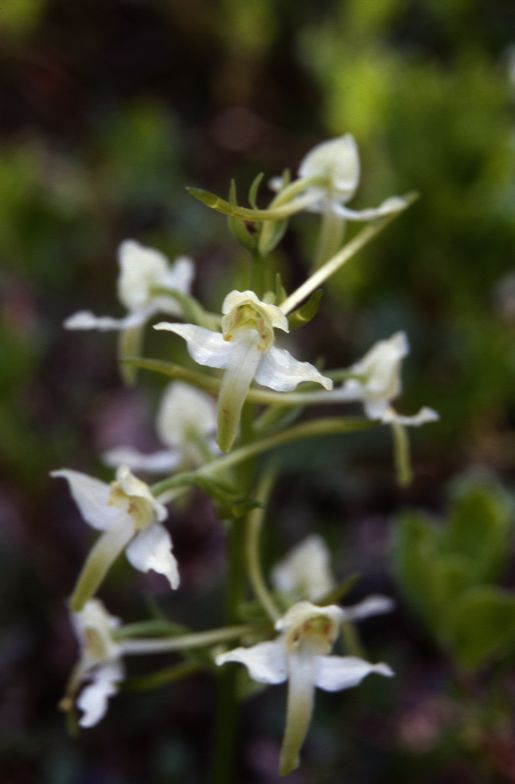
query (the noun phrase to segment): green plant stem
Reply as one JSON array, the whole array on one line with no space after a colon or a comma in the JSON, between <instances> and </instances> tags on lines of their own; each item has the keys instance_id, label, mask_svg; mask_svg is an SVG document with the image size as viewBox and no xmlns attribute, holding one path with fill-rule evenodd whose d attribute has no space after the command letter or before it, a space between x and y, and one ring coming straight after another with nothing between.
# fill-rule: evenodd
<instances>
[{"instance_id":1,"label":"green plant stem","mask_svg":"<svg viewBox=\"0 0 515 784\"><path fill-rule=\"evenodd\" d=\"M405 204L403 209L384 217L363 229L337 253L315 272L279 306L284 313L288 314L293 310L305 299L317 289L359 251L380 233L416 199L416 194L410 194L405 197Z\"/></svg>"},{"instance_id":2,"label":"green plant stem","mask_svg":"<svg viewBox=\"0 0 515 784\"><path fill-rule=\"evenodd\" d=\"M121 642L122 652L129 655L150 654L158 654L191 649L198 647L206 647L238 638L247 633L253 631L255 627L247 624L181 635L169 638L153 639L127 639ZM232 613L233 618L237 613Z\"/></svg>"},{"instance_id":3,"label":"green plant stem","mask_svg":"<svg viewBox=\"0 0 515 784\"><path fill-rule=\"evenodd\" d=\"M245 548L245 553L248 576L255 595L272 621L276 621L281 614L268 589L261 570L260 547L260 537L266 509L266 505L277 473L277 466L273 465L263 476L259 484L255 495L256 501L262 505L252 510L247 517Z\"/></svg>"},{"instance_id":4,"label":"green plant stem","mask_svg":"<svg viewBox=\"0 0 515 784\"><path fill-rule=\"evenodd\" d=\"M199 662L182 662L179 664L171 666L150 674L128 679L123 684L124 689L139 691L144 691L160 687L181 680L205 669L205 665Z\"/></svg>"},{"instance_id":5,"label":"green plant stem","mask_svg":"<svg viewBox=\"0 0 515 784\"><path fill-rule=\"evenodd\" d=\"M233 467L262 453L282 445L307 438L348 433L371 428L378 424L363 418L329 418L302 423L286 430L244 446L198 469L194 472L177 475L152 485L151 490L154 496L159 497L174 489L178 490L190 485L196 477L204 477L213 475Z\"/></svg>"},{"instance_id":6,"label":"green plant stem","mask_svg":"<svg viewBox=\"0 0 515 784\"><path fill-rule=\"evenodd\" d=\"M93 546L80 573L69 603L72 612L80 612L88 600L95 594L111 566L132 538L135 532L130 526L122 526L102 533Z\"/></svg>"},{"instance_id":7,"label":"green plant stem","mask_svg":"<svg viewBox=\"0 0 515 784\"><path fill-rule=\"evenodd\" d=\"M396 470L397 483L402 487L406 487L412 482L413 474L411 466L409 441L406 429L403 425L393 420L391 424L394 448L394 458Z\"/></svg>"}]
</instances>

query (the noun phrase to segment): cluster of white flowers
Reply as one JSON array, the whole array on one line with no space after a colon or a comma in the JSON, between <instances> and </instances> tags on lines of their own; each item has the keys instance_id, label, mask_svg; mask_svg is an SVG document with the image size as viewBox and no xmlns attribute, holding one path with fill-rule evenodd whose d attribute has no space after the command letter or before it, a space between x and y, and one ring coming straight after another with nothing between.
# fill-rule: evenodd
<instances>
[{"instance_id":1,"label":"cluster of white flowers","mask_svg":"<svg viewBox=\"0 0 515 784\"><path fill-rule=\"evenodd\" d=\"M174 381L165 390L157 414L156 431L163 448L149 455L123 443L102 455L105 464L116 471L114 480L108 483L74 470L60 469L51 474L65 479L85 522L101 532L86 562L70 601L72 620L80 646L79 662L73 673L63 704L69 709L75 699L81 713L80 726L91 727L101 719L124 674L122 656L204 645L244 639L239 627L195 633L182 639L126 639L120 621L109 614L95 595L112 564L123 551L132 566L142 572L154 571L165 577L173 590L180 586L179 570L169 533L164 524L168 516L166 505L194 485L225 493L235 476L228 472L238 462L307 431L291 429L282 436L272 429L273 438L259 442L259 429L251 431L252 443L240 438L239 449L230 453L240 434L240 422L245 402L262 388L260 401L281 413L285 407L360 401L367 419L399 429L436 420L437 414L427 407L412 416L399 415L391 405L401 392L401 364L408 352L408 340L402 331L379 342L347 371L344 383L334 387L330 372L322 373L314 364L296 359L288 350L275 344L275 331L290 333L289 312L346 260L344 249L283 302L275 291L232 290L224 297L220 316L212 316L208 324L219 324L219 329L207 329L206 322L184 323L184 317L205 312L191 294L194 266L190 258L180 257L171 264L161 252L128 239L119 246L118 298L128 313L119 319L80 311L65 321L67 329L119 330L122 334L122 357L137 365L145 325L159 313L182 321L158 322L154 329L171 332L185 340L189 356L200 366L224 371L219 378L190 369L182 374L173 366ZM276 637L267 640L262 628L251 637L252 645L225 650L213 647L215 664L242 663L252 678L262 684L288 683L287 718L279 767L284 776L294 769L312 716L315 687L332 692L355 686L370 674L393 675L386 663L371 663L358 656L330 654L344 625L392 609L391 600L376 595L343 610L330 599L337 586L330 569L330 553L321 537L313 534L295 547L271 572L272 595L260 577L251 538L248 546L249 580L270 619L269 629ZM359 185L360 165L356 143L350 134L316 146L301 162L297 179L291 183L275 178L270 184L278 195L263 219L260 210L241 212L262 221L284 220L284 207L293 215L297 207L351 221L383 221L404 209L408 201L397 196L385 200L378 208L355 211L346 206ZM151 487L132 472L155 473L168 477ZM218 392L217 403L205 390ZM280 607L276 613L274 596L279 597ZM240 490L250 498L251 487ZM217 489L215 479L226 481ZM294 392L301 383L310 385Z\"/></svg>"}]
</instances>

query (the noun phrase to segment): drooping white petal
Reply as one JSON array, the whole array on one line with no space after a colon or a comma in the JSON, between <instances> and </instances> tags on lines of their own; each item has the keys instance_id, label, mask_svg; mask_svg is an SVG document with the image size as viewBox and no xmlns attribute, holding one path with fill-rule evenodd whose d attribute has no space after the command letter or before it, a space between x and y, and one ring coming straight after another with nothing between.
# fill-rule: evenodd
<instances>
[{"instance_id":1,"label":"drooping white petal","mask_svg":"<svg viewBox=\"0 0 515 784\"><path fill-rule=\"evenodd\" d=\"M257 383L276 391L285 392L292 391L300 382L307 381L318 383L328 390L332 389L333 384L332 380L322 375L315 366L307 362L301 362L297 360L286 350L272 346L262 357L255 376Z\"/></svg>"},{"instance_id":2,"label":"drooping white petal","mask_svg":"<svg viewBox=\"0 0 515 784\"><path fill-rule=\"evenodd\" d=\"M326 691L336 691L353 687L357 685L367 676L373 672L388 677L393 676L393 672L389 666L383 663L373 664L357 657L350 656L346 657L330 656L315 656L315 680L316 686Z\"/></svg>"},{"instance_id":3,"label":"drooping white petal","mask_svg":"<svg viewBox=\"0 0 515 784\"><path fill-rule=\"evenodd\" d=\"M396 196L392 196L383 201L377 208L372 208L360 210L353 210L342 204L333 202L331 209L339 216L348 220L355 221L367 221L372 220L398 212L405 208L406 204L406 199Z\"/></svg>"},{"instance_id":4,"label":"drooping white petal","mask_svg":"<svg viewBox=\"0 0 515 784\"><path fill-rule=\"evenodd\" d=\"M131 447L117 447L103 453L102 459L105 464L111 467L115 468L122 464L127 465L131 470L152 473L165 473L173 471L179 465L181 458L180 453L171 449L163 450L148 454L142 453Z\"/></svg>"},{"instance_id":5,"label":"drooping white petal","mask_svg":"<svg viewBox=\"0 0 515 784\"><path fill-rule=\"evenodd\" d=\"M92 727L102 719L106 712L109 698L118 693L118 685L124 678L124 668L120 660L114 660L98 666L89 673L93 681L84 687L77 700L77 706L84 713L79 721L79 725L84 728Z\"/></svg>"},{"instance_id":6,"label":"drooping white petal","mask_svg":"<svg viewBox=\"0 0 515 784\"><path fill-rule=\"evenodd\" d=\"M347 201L353 196L358 186L360 175L360 166L359 155L356 143L352 135L346 134L341 137L320 143L313 148L302 160L298 172L300 178L325 178L329 184L326 188L312 186L313 190L318 189L324 198L328 190L333 192L340 200Z\"/></svg>"},{"instance_id":7,"label":"drooping white petal","mask_svg":"<svg viewBox=\"0 0 515 784\"><path fill-rule=\"evenodd\" d=\"M153 326L155 329L173 332L186 340L189 354L196 362L202 365L214 368L226 368L233 347L231 342L225 341L222 334L191 324L177 324L165 322L161 322Z\"/></svg>"},{"instance_id":8,"label":"drooping white petal","mask_svg":"<svg viewBox=\"0 0 515 784\"><path fill-rule=\"evenodd\" d=\"M362 620L374 615L387 613L393 610L394 604L393 600L388 597L380 595L371 595L355 605L349 606L344 608L345 617L349 620Z\"/></svg>"},{"instance_id":9,"label":"drooping white petal","mask_svg":"<svg viewBox=\"0 0 515 784\"><path fill-rule=\"evenodd\" d=\"M161 399L156 421L156 428L162 442L170 446L182 446L190 440L192 432L202 436L214 433L216 426L216 409L214 400L207 394L183 382L173 382L167 388Z\"/></svg>"},{"instance_id":10,"label":"drooping white petal","mask_svg":"<svg viewBox=\"0 0 515 784\"><path fill-rule=\"evenodd\" d=\"M87 475L73 470L62 469L51 472L51 477L62 477L67 480L73 498L86 522L97 530L110 530L127 516L123 511L118 508L109 505L111 486Z\"/></svg>"},{"instance_id":11,"label":"drooping white petal","mask_svg":"<svg viewBox=\"0 0 515 784\"><path fill-rule=\"evenodd\" d=\"M307 598L313 601L327 593L334 587L334 581L330 568L330 557L328 547L320 536L314 534L309 536L294 548L290 552L286 557L274 567L271 573L271 582L277 590L298 597Z\"/></svg>"},{"instance_id":12,"label":"drooping white petal","mask_svg":"<svg viewBox=\"0 0 515 784\"><path fill-rule=\"evenodd\" d=\"M400 425L417 427L427 423L438 421L440 417L436 411L429 407L423 407L416 414L409 416L401 415L390 408L381 416L379 418L386 424L396 423Z\"/></svg>"},{"instance_id":13,"label":"drooping white petal","mask_svg":"<svg viewBox=\"0 0 515 784\"><path fill-rule=\"evenodd\" d=\"M161 524L153 524L144 530L139 532L126 548L126 555L130 563L138 570L144 572L151 570L163 575L168 579L172 589L178 588L180 581L177 561L172 552L172 542L168 532Z\"/></svg>"},{"instance_id":14,"label":"drooping white petal","mask_svg":"<svg viewBox=\"0 0 515 784\"><path fill-rule=\"evenodd\" d=\"M96 316L90 311L80 311L67 318L64 323L65 328L71 330L86 330L95 329L101 331L119 331L133 328L141 325L150 317L150 313L148 309L141 309L130 313L126 316L118 319L107 316Z\"/></svg>"},{"instance_id":15,"label":"drooping white petal","mask_svg":"<svg viewBox=\"0 0 515 784\"><path fill-rule=\"evenodd\" d=\"M220 666L229 662L242 663L247 669L251 678L259 683L270 684L279 684L285 682L288 676L287 659L286 650L282 638L269 642L263 642L247 648L240 647L216 656L216 664Z\"/></svg>"}]
</instances>

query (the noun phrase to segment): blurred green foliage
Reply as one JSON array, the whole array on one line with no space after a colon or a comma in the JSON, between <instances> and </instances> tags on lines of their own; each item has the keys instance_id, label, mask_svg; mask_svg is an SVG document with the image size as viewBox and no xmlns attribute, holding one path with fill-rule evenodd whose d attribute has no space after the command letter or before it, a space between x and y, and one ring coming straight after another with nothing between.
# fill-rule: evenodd
<instances>
[{"instance_id":1,"label":"blurred green foliage","mask_svg":"<svg viewBox=\"0 0 515 784\"><path fill-rule=\"evenodd\" d=\"M501 657L515 653L515 594L498 587L497 582L506 563L513 529L514 502L494 480L469 478L461 481L454 486L447 520L439 526L423 512L406 512L397 521L393 556L397 578L407 599L432 635L450 654L458 666L471 670L496 661Z\"/></svg>"}]
</instances>

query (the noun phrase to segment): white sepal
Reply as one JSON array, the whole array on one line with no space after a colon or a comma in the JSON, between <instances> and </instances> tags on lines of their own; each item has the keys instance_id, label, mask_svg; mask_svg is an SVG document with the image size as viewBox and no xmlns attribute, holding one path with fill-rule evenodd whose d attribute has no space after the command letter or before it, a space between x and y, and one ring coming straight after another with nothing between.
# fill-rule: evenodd
<instances>
[{"instance_id":1,"label":"white sepal","mask_svg":"<svg viewBox=\"0 0 515 784\"><path fill-rule=\"evenodd\" d=\"M357 657L317 656L315 660L315 680L316 686L326 691L338 691L356 686L367 676L372 673L377 673L391 678L394 674L389 666L383 663L373 664Z\"/></svg>"},{"instance_id":2,"label":"white sepal","mask_svg":"<svg viewBox=\"0 0 515 784\"><path fill-rule=\"evenodd\" d=\"M86 330L95 329L101 331L116 331L130 329L142 325L147 319L151 317L153 310L147 309L131 313L124 317L118 319L107 316L96 316L90 311L80 311L67 318L64 323L65 328L71 330Z\"/></svg>"},{"instance_id":3,"label":"white sepal","mask_svg":"<svg viewBox=\"0 0 515 784\"><path fill-rule=\"evenodd\" d=\"M153 326L155 329L173 332L186 340L188 352L193 359L199 364L214 368L226 368L232 348L232 344L224 339L222 334L191 324L177 324L166 322L161 322Z\"/></svg>"},{"instance_id":4,"label":"white sepal","mask_svg":"<svg viewBox=\"0 0 515 784\"><path fill-rule=\"evenodd\" d=\"M233 662L243 664L247 669L251 678L257 682L267 684L279 684L284 682L288 679L287 659L285 647L281 638L270 642L263 642L247 648L240 647L218 655L215 659L216 664L220 666Z\"/></svg>"},{"instance_id":5,"label":"white sepal","mask_svg":"<svg viewBox=\"0 0 515 784\"><path fill-rule=\"evenodd\" d=\"M392 611L395 605L391 598L381 595L371 595L355 605L349 606L344 608L345 618L353 621L362 620L375 615L387 613Z\"/></svg>"},{"instance_id":6,"label":"white sepal","mask_svg":"<svg viewBox=\"0 0 515 784\"><path fill-rule=\"evenodd\" d=\"M285 349L271 347L263 356L256 373L255 380L261 385L280 392L292 391L298 384L306 381L320 383L326 390L331 390L333 386L332 380L322 375L311 363L298 361Z\"/></svg>"},{"instance_id":7,"label":"white sepal","mask_svg":"<svg viewBox=\"0 0 515 784\"><path fill-rule=\"evenodd\" d=\"M89 728L97 724L103 717L107 710L109 698L115 695L118 691L118 684L124 679L124 668L121 661L114 660L98 666L87 675L93 680L82 689L76 702L78 708L84 713L79 720L79 725L84 728Z\"/></svg>"},{"instance_id":8,"label":"white sepal","mask_svg":"<svg viewBox=\"0 0 515 784\"><path fill-rule=\"evenodd\" d=\"M333 588L335 584L330 567L330 555L326 544L320 536L313 533L292 549L285 558L274 567L271 573L271 581L275 588L279 591L297 598L307 598L313 601L325 595Z\"/></svg>"},{"instance_id":9,"label":"white sepal","mask_svg":"<svg viewBox=\"0 0 515 784\"><path fill-rule=\"evenodd\" d=\"M180 453L171 449L163 450L148 454L142 453L131 447L118 447L107 451L102 454L102 459L105 464L113 468L123 464L127 466L133 471L140 471L150 473L166 473L174 471L180 463L181 457Z\"/></svg>"},{"instance_id":10,"label":"white sepal","mask_svg":"<svg viewBox=\"0 0 515 784\"><path fill-rule=\"evenodd\" d=\"M50 472L52 477L64 477L67 481L73 498L86 522L97 530L110 530L119 522L123 520L124 514L120 509L109 505L111 489L110 485L77 471L65 469Z\"/></svg>"}]
</instances>

